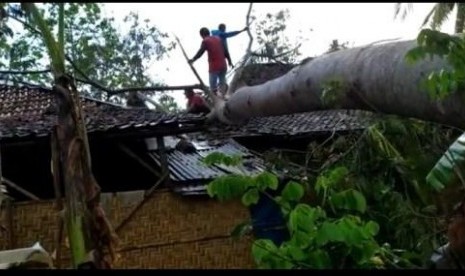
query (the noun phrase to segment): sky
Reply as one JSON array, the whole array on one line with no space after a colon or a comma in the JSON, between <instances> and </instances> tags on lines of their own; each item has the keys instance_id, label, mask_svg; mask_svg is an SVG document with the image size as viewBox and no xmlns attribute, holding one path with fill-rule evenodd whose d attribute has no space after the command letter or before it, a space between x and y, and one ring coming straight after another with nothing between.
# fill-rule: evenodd
<instances>
[{"instance_id":1,"label":"sky","mask_svg":"<svg viewBox=\"0 0 465 276\"><path fill-rule=\"evenodd\" d=\"M257 17L257 21L268 13L275 13L283 9L288 9L290 16L285 34L292 40L299 35L303 37L304 42L301 48L302 58L320 55L327 51L332 40L336 39L340 42L348 42L350 47L360 46L386 39L412 39L416 38L424 18L435 3L414 3L412 10L404 20L394 18L395 3L254 3L252 13ZM200 46L201 40L198 32L201 27L216 29L219 23L225 23L228 31L239 30L244 27L249 3L104 3L104 13L109 16L114 16L117 22L123 22L123 18L131 11L138 13L140 19L148 19L160 30L169 34L178 36L183 46L190 58L194 56ZM155 64L150 69L149 74L155 78L163 81L168 85L180 85L197 84L198 81L186 62L181 51L178 47L170 53L169 58ZM248 34L244 32L228 40L228 45L233 62L237 62L245 53L249 41ZM204 82L208 85L208 76L207 53L193 64ZM185 106L185 100L181 90L172 94L180 106ZM454 18L450 18L443 26L442 31L452 33L453 29ZM125 26L119 25L124 30Z\"/></svg>"}]
</instances>

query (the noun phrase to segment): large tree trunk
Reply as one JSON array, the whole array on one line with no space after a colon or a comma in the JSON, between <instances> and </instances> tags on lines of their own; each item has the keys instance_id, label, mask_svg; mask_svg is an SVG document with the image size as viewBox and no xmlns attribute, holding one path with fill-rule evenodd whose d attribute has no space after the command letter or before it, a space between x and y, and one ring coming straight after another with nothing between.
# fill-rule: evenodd
<instances>
[{"instance_id":1,"label":"large tree trunk","mask_svg":"<svg viewBox=\"0 0 465 276\"><path fill-rule=\"evenodd\" d=\"M416 45L416 41L402 41L392 43L347 49L324 55L296 66L286 74L262 84L253 86L244 86L235 91L226 103L217 105L216 114L220 119L235 122L240 122L255 116L268 116L310 111L321 109L339 108L373 110L385 113L418 118L423 120L439 122L459 127L465 127L465 108L463 98L456 92L440 102L430 99L426 89L422 84L430 72L448 67L447 62L441 58L426 59L411 65L406 63L405 54ZM323 104L321 97L324 85L335 79L345 87L339 91L336 105Z\"/></svg>"}]
</instances>

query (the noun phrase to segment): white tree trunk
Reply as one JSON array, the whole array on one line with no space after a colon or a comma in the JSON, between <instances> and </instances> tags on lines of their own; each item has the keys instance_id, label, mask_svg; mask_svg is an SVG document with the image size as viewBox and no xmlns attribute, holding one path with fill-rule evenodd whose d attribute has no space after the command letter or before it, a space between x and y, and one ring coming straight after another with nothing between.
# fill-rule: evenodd
<instances>
[{"instance_id":1,"label":"white tree trunk","mask_svg":"<svg viewBox=\"0 0 465 276\"><path fill-rule=\"evenodd\" d=\"M216 114L222 121L239 122L255 116L267 116L278 115L332 108L332 106L323 105L321 99L322 88L328 81L336 79L347 85L338 98L338 107L348 109L361 109L418 118L423 120L439 122L459 127L465 127L465 110L464 101L459 93L455 93L440 102L430 99L426 89L422 84L430 72L448 67L447 62L437 57L433 59L427 58L412 65L408 64L405 59L406 52L417 45L415 41L402 41L343 50L324 55L295 67L285 75L262 84L253 86L244 86L240 88L224 103L216 104Z\"/></svg>"}]
</instances>

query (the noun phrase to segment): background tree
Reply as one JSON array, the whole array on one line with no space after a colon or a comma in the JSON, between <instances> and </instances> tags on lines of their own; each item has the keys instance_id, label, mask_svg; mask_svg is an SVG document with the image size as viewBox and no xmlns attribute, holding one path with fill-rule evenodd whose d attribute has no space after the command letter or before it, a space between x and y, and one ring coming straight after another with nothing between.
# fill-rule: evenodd
<instances>
[{"instance_id":1,"label":"background tree","mask_svg":"<svg viewBox=\"0 0 465 276\"><path fill-rule=\"evenodd\" d=\"M130 26L128 31L124 33L115 25L114 17L104 17L100 9L101 4L93 3L84 4L71 2L65 12L65 26L68 31L65 35L65 47L67 55L74 65L67 64L67 69L75 73L78 81L90 81L86 77L92 76L90 80L110 89L115 89L129 87L144 87L162 85L161 81L157 80L155 76L150 76L148 70L156 62L168 56L169 51L176 46L167 35L151 24L149 20L141 21L137 14L132 13L126 17L124 23ZM5 28L16 31L7 32L0 40L0 68L10 71L27 71L42 70L46 68L45 49L39 38L39 34L29 28L24 28L18 21L24 22L24 16L18 5L10 4L6 7ZM51 83L51 76L48 72L40 74L4 74L3 80L8 79L17 83L24 82L45 85ZM94 98L120 103L124 103L129 94L117 95L110 97L94 86L81 82L80 91ZM58 5L54 3L45 3L37 6L41 13L45 15L47 24L55 31L58 18Z\"/></svg>"},{"instance_id":2,"label":"background tree","mask_svg":"<svg viewBox=\"0 0 465 276\"><path fill-rule=\"evenodd\" d=\"M291 42L291 39L286 35L287 27L287 22L290 17L289 10L285 9L274 14L268 13L253 26L252 31L254 33L256 42L256 47L258 50L252 53L251 61L252 63L263 62L272 62L295 63L301 55L299 49L303 42L303 39L300 35L295 38L295 42ZM257 18L252 17L252 21Z\"/></svg>"}]
</instances>

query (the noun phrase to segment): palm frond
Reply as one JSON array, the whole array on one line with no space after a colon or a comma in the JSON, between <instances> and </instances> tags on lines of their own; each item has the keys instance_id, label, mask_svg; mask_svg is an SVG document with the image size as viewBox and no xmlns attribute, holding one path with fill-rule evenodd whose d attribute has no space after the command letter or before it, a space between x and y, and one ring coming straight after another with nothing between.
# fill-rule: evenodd
<instances>
[{"instance_id":1,"label":"palm frond","mask_svg":"<svg viewBox=\"0 0 465 276\"><path fill-rule=\"evenodd\" d=\"M442 26L445 21L446 21L453 10L455 3L437 3L428 14L425 18L425 19L421 27L423 27L429 22L430 22L431 29L436 30Z\"/></svg>"},{"instance_id":2,"label":"palm frond","mask_svg":"<svg viewBox=\"0 0 465 276\"><path fill-rule=\"evenodd\" d=\"M411 3L397 3L395 4L395 8L394 19L396 19L400 14L401 20L405 20L406 16L413 10L413 4Z\"/></svg>"}]
</instances>

